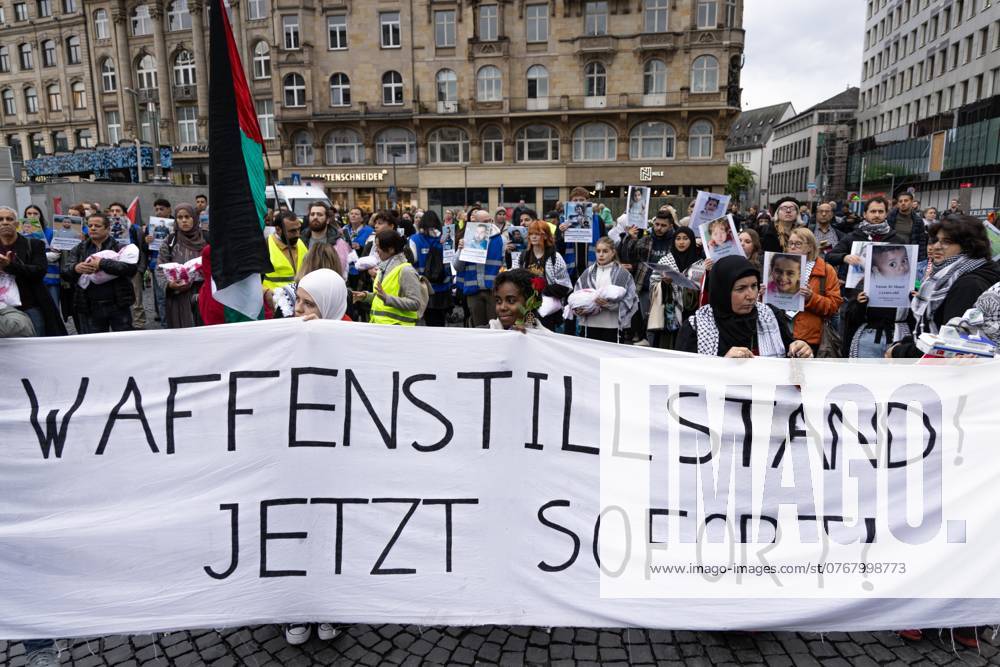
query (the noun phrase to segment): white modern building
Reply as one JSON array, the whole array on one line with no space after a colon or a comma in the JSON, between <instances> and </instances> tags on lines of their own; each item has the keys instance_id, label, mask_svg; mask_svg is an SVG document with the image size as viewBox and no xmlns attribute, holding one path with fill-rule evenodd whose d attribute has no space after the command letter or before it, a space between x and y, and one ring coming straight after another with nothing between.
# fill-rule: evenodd
<instances>
[{"instance_id":1,"label":"white modern building","mask_svg":"<svg viewBox=\"0 0 1000 667\"><path fill-rule=\"evenodd\" d=\"M768 166L771 156L767 148L775 127L796 114L790 101L779 104L745 111L740 114L731 127L726 142L726 157L730 164L740 164L753 172L755 179L754 187L747 195L746 203L761 206L765 204L764 197L768 190Z\"/></svg>"},{"instance_id":2,"label":"white modern building","mask_svg":"<svg viewBox=\"0 0 1000 667\"><path fill-rule=\"evenodd\" d=\"M794 116L775 126L773 136L766 149L770 153L767 201L773 202L782 197L792 196L803 202L834 199L840 200L846 197L846 176L848 149L853 134L859 89L852 87Z\"/></svg>"},{"instance_id":3,"label":"white modern building","mask_svg":"<svg viewBox=\"0 0 1000 667\"><path fill-rule=\"evenodd\" d=\"M879 143L902 140L915 136L912 124L981 100L1000 93L1000 0L868 0L858 117L857 138L875 137Z\"/></svg>"}]
</instances>

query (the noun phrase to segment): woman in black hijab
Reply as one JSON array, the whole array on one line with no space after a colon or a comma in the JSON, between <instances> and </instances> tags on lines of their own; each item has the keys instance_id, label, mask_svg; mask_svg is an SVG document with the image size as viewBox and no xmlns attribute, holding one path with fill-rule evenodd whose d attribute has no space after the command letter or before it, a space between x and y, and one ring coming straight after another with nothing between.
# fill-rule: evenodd
<instances>
[{"instance_id":1,"label":"woman in black hijab","mask_svg":"<svg viewBox=\"0 0 1000 667\"><path fill-rule=\"evenodd\" d=\"M788 322L780 311L759 303L760 273L747 259L737 256L727 256L714 264L710 289L710 303L702 307L683 325L678 340L677 350L713 356L721 356L733 358L750 358L755 356L812 358L812 350L805 341L794 340Z\"/></svg>"},{"instance_id":2,"label":"woman in black hijab","mask_svg":"<svg viewBox=\"0 0 1000 667\"><path fill-rule=\"evenodd\" d=\"M685 273L693 264L705 258L704 251L697 245L695 232L691 228L685 227L681 227L676 230L670 254L673 258L679 273ZM678 237L685 237L679 245L677 241ZM684 246L683 250L678 246Z\"/></svg>"}]
</instances>

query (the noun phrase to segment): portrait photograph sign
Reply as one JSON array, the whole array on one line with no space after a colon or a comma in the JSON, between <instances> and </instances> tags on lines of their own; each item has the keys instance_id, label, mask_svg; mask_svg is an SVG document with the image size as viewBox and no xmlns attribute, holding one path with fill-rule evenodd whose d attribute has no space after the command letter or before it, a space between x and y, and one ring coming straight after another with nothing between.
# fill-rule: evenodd
<instances>
[{"instance_id":1,"label":"portrait photograph sign","mask_svg":"<svg viewBox=\"0 0 1000 667\"><path fill-rule=\"evenodd\" d=\"M850 289L855 289L864 277L865 273L865 263L858 265L848 265L847 275L845 280L844 287ZM866 260L871 246L883 244L881 242L863 241L856 241L852 243L851 254Z\"/></svg>"},{"instance_id":2,"label":"portrait photograph sign","mask_svg":"<svg viewBox=\"0 0 1000 667\"><path fill-rule=\"evenodd\" d=\"M772 305L781 310L798 312L804 309L804 298L799 292L803 284L803 277L805 273L806 259L804 255L766 252L764 262L764 273L765 281L764 303Z\"/></svg>"},{"instance_id":3,"label":"portrait photograph sign","mask_svg":"<svg viewBox=\"0 0 1000 667\"><path fill-rule=\"evenodd\" d=\"M462 250L460 260L467 262L481 264L486 264L492 223L470 223L466 224L464 239L464 246Z\"/></svg>"},{"instance_id":4,"label":"portrait photograph sign","mask_svg":"<svg viewBox=\"0 0 1000 667\"><path fill-rule=\"evenodd\" d=\"M727 195L702 191L698 191L691 217L690 226L695 229L699 229L703 223L704 224L725 216L727 212L731 198Z\"/></svg>"},{"instance_id":5,"label":"portrait photograph sign","mask_svg":"<svg viewBox=\"0 0 1000 667\"><path fill-rule=\"evenodd\" d=\"M147 234L154 238L149 245L149 249L153 251L158 251L162 243L169 235L173 231L174 223L173 219L153 216L149 218Z\"/></svg>"},{"instance_id":6,"label":"portrait photograph sign","mask_svg":"<svg viewBox=\"0 0 1000 667\"><path fill-rule=\"evenodd\" d=\"M55 250L69 250L77 246L83 238L83 218L76 216L55 215L53 218L53 233L50 247Z\"/></svg>"},{"instance_id":7,"label":"portrait photograph sign","mask_svg":"<svg viewBox=\"0 0 1000 667\"><path fill-rule=\"evenodd\" d=\"M739 241L739 237L733 218L727 215L726 217L717 219L701 226L699 230L703 247L708 257L714 261L730 255L746 257Z\"/></svg>"},{"instance_id":8,"label":"portrait photograph sign","mask_svg":"<svg viewBox=\"0 0 1000 667\"><path fill-rule=\"evenodd\" d=\"M456 240L456 226L453 222L452 224L447 224L442 227L441 244L442 246L443 260L446 264L450 264L453 260L455 256Z\"/></svg>"},{"instance_id":9,"label":"portrait photograph sign","mask_svg":"<svg viewBox=\"0 0 1000 667\"><path fill-rule=\"evenodd\" d=\"M651 192L651 188L644 186L630 186L628 189L628 198L627 221L628 226L634 226L644 230L648 227L649 215L649 204Z\"/></svg>"},{"instance_id":10,"label":"portrait photograph sign","mask_svg":"<svg viewBox=\"0 0 1000 667\"><path fill-rule=\"evenodd\" d=\"M868 294L870 307L881 307L904 308L909 306L911 293L915 285L918 247L914 245L881 244L870 248L866 259L864 291Z\"/></svg>"},{"instance_id":11,"label":"portrait photograph sign","mask_svg":"<svg viewBox=\"0 0 1000 667\"><path fill-rule=\"evenodd\" d=\"M564 240L569 243L591 243L593 239L592 227L593 221L593 205L588 202L581 202L575 203L571 202L566 205L565 221L571 225L564 232Z\"/></svg>"}]
</instances>

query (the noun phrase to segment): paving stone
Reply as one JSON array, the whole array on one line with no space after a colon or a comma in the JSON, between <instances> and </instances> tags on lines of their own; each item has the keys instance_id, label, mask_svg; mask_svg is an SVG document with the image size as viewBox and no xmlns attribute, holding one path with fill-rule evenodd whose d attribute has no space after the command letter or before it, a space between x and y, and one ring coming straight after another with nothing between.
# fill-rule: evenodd
<instances>
[{"instance_id":1,"label":"paving stone","mask_svg":"<svg viewBox=\"0 0 1000 667\"><path fill-rule=\"evenodd\" d=\"M529 647L525 654L525 660L530 663L546 663L548 660L548 650L538 647Z\"/></svg>"},{"instance_id":2,"label":"paving stone","mask_svg":"<svg viewBox=\"0 0 1000 667\"><path fill-rule=\"evenodd\" d=\"M575 660L596 660L598 655L596 646L594 645L579 644L574 647L573 653Z\"/></svg>"},{"instance_id":3,"label":"paving stone","mask_svg":"<svg viewBox=\"0 0 1000 667\"><path fill-rule=\"evenodd\" d=\"M499 644L488 641L480 647L477 657L480 659L488 661L495 661L499 659L501 652L501 647Z\"/></svg>"},{"instance_id":4,"label":"paving stone","mask_svg":"<svg viewBox=\"0 0 1000 667\"><path fill-rule=\"evenodd\" d=\"M465 647L458 647L452 655L452 660L457 663L461 664L470 665L474 664L476 657L475 652Z\"/></svg>"},{"instance_id":5,"label":"paving stone","mask_svg":"<svg viewBox=\"0 0 1000 667\"><path fill-rule=\"evenodd\" d=\"M836 657L837 655L836 651L832 643L823 641L813 641L809 643L810 654L820 658L827 657Z\"/></svg>"}]
</instances>

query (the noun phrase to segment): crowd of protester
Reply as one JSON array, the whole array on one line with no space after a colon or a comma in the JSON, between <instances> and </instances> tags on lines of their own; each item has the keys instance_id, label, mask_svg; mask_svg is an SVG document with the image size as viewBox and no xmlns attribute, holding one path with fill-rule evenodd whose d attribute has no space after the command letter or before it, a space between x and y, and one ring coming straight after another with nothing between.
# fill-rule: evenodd
<instances>
[{"instance_id":1,"label":"crowd of protester","mask_svg":"<svg viewBox=\"0 0 1000 667\"><path fill-rule=\"evenodd\" d=\"M631 344L724 357L920 357L915 337L933 332L974 306L985 315L984 333L1000 343L1000 267L994 262L984 220L963 214L955 200L949 210L921 209L911 193L901 193L893 202L874 196L857 212L830 201L812 207L787 197L768 209L730 207L744 255L707 259L698 233L690 227L692 206L682 219L671 205L657 209L644 229L600 203L593 208L594 242L566 242L566 208L590 201L588 189L574 188L568 202L541 216L523 204L492 212L478 205L465 210L364 211L353 207L344 214L319 201L310 206L305 221L287 209L268 212L266 241L273 271L262 277L261 306L267 317L345 320L397 326L459 326L578 336L614 344ZM97 202L74 205L66 212L84 219L84 237L70 250L51 249L52 229L37 205L21 212L0 205L0 284L10 304L0 300L0 337L67 335L67 322L80 334L145 329L150 318L171 329L223 323L223 308L212 298L210 241L200 222L209 205L201 195L194 204L155 201L155 216L175 219L173 231L154 247L152 231L140 221L129 224L127 244L112 236L112 222L124 219L126 207L116 201L103 210ZM848 268L864 261L851 250L855 240L917 245L919 280L908 308L869 308L863 281L853 289L842 287ZM792 313L761 303L763 257L769 252L805 255L808 279L802 281L803 310ZM463 260L464 230L474 224L487 258L481 263ZM43 666L53 653L51 640L38 640L25 647ZM295 624L285 628L288 642L302 644L311 636L311 625ZM181 279L164 269L200 259L202 268ZM338 632L330 623L317 624L317 635L328 640ZM523 250L513 239L515 227L527 230ZM22 221L30 221L40 233L22 235ZM143 291L153 290L152 311L147 313ZM446 261L447 232L454 243L454 256ZM974 642L974 634L959 632L955 641ZM906 630L902 636L919 639L919 630ZM671 276L688 279L677 285Z\"/></svg>"}]
</instances>

